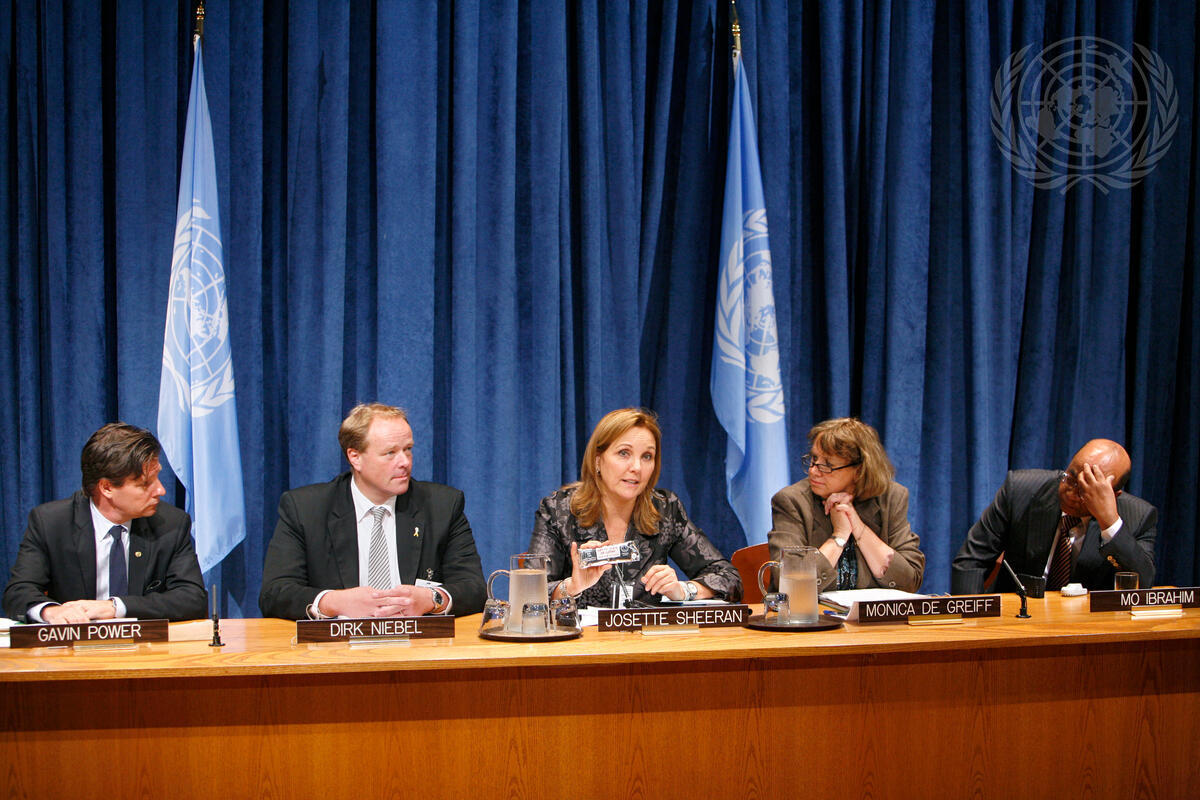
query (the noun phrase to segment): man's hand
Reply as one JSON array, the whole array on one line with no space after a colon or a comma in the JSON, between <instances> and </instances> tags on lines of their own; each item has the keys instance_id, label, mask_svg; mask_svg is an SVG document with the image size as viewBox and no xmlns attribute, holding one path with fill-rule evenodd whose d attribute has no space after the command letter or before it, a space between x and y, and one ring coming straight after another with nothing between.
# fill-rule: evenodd
<instances>
[{"instance_id":1,"label":"man's hand","mask_svg":"<svg viewBox=\"0 0 1200 800\"><path fill-rule=\"evenodd\" d=\"M421 616L433 609L432 594L428 588L405 585L388 590L377 590L368 586L361 586L349 589L329 591L321 597L319 610L323 615L332 617L343 616L354 618L376 617Z\"/></svg>"},{"instance_id":2,"label":"man's hand","mask_svg":"<svg viewBox=\"0 0 1200 800\"><path fill-rule=\"evenodd\" d=\"M1098 466L1085 463L1076 476L1079 498L1102 530L1114 524L1119 517L1116 500L1117 493L1112 489L1113 476L1104 474Z\"/></svg>"},{"instance_id":3,"label":"man's hand","mask_svg":"<svg viewBox=\"0 0 1200 800\"><path fill-rule=\"evenodd\" d=\"M113 603L109 600L75 600L59 605L53 605L45 606L40 613L45 622L54 624L69 623L77 624L99 619L111 619L116 615Z\"/></svg>"}]
</instances>

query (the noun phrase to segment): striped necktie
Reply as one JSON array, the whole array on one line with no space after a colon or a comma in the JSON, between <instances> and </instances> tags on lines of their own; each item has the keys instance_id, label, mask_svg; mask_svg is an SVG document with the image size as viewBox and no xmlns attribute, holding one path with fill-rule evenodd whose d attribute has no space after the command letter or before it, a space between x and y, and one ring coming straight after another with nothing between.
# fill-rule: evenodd
<instances>
[{"instance_id":1,"label":"striped necktie","mask_svg":"<svg viewBox=\"0 0 1200 800\"><path fill-rule=\"evenodd\" d=\"M392 588L391 584L388 551L383 529L383 520L387 510L385 506L376 506L371 509L374 522L370 538L368 568L368 584L373 588L383 590Z\"/></svg>"},{"instance_id":2,"label":"striped necktie","mask_svg":"<svg viewBox=\"0 0 1200 800\"><path fill-rule=\"evenodd\" d=\"M1046 590L1059 590L1069 582L1072 567L1073 545L1070 533L1081 521L1079 517L1068 515L1063 515L1059 528L1057 543L1050 567Z\"/></svg>"}]
</instances>

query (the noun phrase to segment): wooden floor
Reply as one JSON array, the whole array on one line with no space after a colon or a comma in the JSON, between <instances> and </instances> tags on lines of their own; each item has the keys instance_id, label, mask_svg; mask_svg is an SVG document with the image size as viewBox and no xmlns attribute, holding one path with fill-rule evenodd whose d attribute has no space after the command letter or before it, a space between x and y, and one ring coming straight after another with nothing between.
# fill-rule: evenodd
<instances>
[{"instance_id":1,"label":"wooden floor","mask_svg":"<svg viewBox=\"0 0 1200 800\"><path fill-rule=\"evenodd\" d=\"M454 642L352 650L344 645L290 645L295 625L276 620L229 620L221 626L228 646L216 652L200 641L142 646L137 653L74 654L70 651L0 651L0 681L4 681L0 756L10 797L646 797L1180 798L1196 796L1200 734L1200 609L1179 619L1131 620L1127 613L1088 614L1086 599L1031 600L1032 620L1017 620L1015 599L1006 597L1004 617L949 626L877 625L801 634L714 628L682 637L587 631L578 641L511 645L477 639L478 616L459 621Z\"/></svg>"}]
</instances>

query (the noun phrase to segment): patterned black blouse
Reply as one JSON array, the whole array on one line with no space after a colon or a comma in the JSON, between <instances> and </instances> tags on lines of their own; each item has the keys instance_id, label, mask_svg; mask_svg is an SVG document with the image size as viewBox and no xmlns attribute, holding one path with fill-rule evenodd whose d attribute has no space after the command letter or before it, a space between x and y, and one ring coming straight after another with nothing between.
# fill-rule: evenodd
<instances>
[{"instance_id":1,"label":"patterned black blouse","mask_svg":"<svg viewBox=\"0 0 1200 800\"><path fill-rule=\"evenodd\" d=\"M642 535L631 523L625 537L626 541L635 542L641 554L639 562L613 565L596 583L576 598L580 606L611 607L614 573L620 570L625 583L634 585L634 600L653 602L640 580L641 575L655 565L667 563L669 556L690 579L708 587L719 598L738 603L742 596L742 583L737 570L721 554L700 529L691 522L677 496L669 491L655 488L653 501L660 513L658 534L651 536ZM528 552L550 555L549 577L552 582L561 581L571 575L570 542L581 544L593 540L603 542L608 539L601 519L591 527L582 527L570 509L570 501L575 489L568 488L559 490L543 499L535 515L535 523Z\"/></svg>"}]
</instances>

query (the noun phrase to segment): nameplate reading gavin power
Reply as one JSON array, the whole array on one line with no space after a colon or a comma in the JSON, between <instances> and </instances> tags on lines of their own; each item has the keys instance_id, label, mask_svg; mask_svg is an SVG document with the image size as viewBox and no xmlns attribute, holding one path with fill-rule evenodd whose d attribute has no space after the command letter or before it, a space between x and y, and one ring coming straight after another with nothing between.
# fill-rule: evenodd
<instances>
[{"instance_id":1,"label":"nameplate reading gavin power","mask_svg":"<svg viewBox=\"0 0 1200 800\"><path fill-rule=\"evenodd\" d=\"M1001 600L999 594L987 595L919 598L873 601L859 601L855 602L858 623L894 622L907 620L912 617L935 617L958 618L997 617L1001 616Z\"/></svg>"},{"instance_id":2,"label":"nameplate reading gavin power","mask_svg":"<svg viewBox=\"0 0 1200 800\"><path fill-rule=\"evenodd\" d=\"M427 638L453 638L455 634L455 621L453 617L441 615L415 617L346 619L308 620L297 621L297 643L337 642L344 641L348 642L369 639L406 638L412 639Z\"/></svg>"},{"instance_id":3,"label":"nameplate reading gavin power","mask_svg":"<svg viewBox=\"0 0 1200 800\"><path fill-rule=\"evenodd\" d=\"M1130 610L1134 608L1176 605L1186 608L1200 607L1200 587L1173 588L1126 590L1108 590L1094 591L1090 593L1090 612Z\"/></svg>"},{"instance_id":4,"label":"nameplate reading gavin power","mask_svg":"<svg viewBox=\"0 0 1200 800\"><path fill-rule=\"evenodd\" d=\"M168 642L168 621L164 619L148 620L94 621L86 623L15 625L9 629L10 648L54 647L103 642L113 643Z\"/></svg>"},{"instance_id":5,"label":"nameplate reading gavin power","mask_svg":"<svg viewBox=\"0 0 1200 800\"><path fill-rule=\"evenodd\" d=\"M740 604L736 605L707 605L653 608L649 609L603 609L598 611L598 631L635 631L643 628L680 626L701 627L733 627L743 625L750 616L750 606Z\"/></svg>"}]
</instances>

